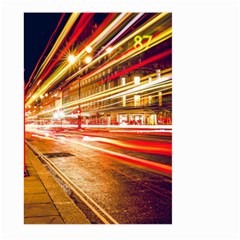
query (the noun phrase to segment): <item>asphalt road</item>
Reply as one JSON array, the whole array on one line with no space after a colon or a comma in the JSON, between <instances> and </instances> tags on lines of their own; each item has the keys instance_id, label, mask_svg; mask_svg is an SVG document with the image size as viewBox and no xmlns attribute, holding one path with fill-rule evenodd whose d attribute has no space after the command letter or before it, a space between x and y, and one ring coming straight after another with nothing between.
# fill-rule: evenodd
<instances>
[{"instance_id":1,"label":"asphalt road","mask_svg":"<svg viewBox=\"0 0 240 240\"><path fill-rule=\"evenodd\" d=\"M171 165L171 156L168 154L154 154L150 152L120 145L104 140L105 139L118 139L124 142L130 139L137 144L143 142L143 146L147 144L151 146L154 142L171 143L171 138L165 136L161 137L155 134L146 134L138 135L134 134L110 133L92 133L82 132L81 134L71 133L59 134L45 138L26 133L26 140L40 152L46 156L90 198L119 223L124 224L170 224L172 221L172 184L171 177L165 176L158 172L121 159L113 154L108 154L102 150L109 151L135 157L146 160ZM81 201L75 200L92 223L101 223ZM101 137L99 142L96 137Z\"/></svg>"}]
</instances>

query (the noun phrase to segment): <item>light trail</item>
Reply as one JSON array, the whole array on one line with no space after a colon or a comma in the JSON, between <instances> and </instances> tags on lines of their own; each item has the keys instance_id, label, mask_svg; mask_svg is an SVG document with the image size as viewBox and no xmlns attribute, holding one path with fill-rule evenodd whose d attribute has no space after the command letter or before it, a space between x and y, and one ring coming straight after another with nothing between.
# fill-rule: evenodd
<instances>
[{"instance_id":1,"label":"light trail","mask_svg":"<svg viewBox=\"0 0 240 240\"><path fill-rule=\"evenodd\" d=\"M165 77L161 78L157 80L147 83L141 85L136 87L130 88L130 89L114 95L112 95L101 100L98 101L103 101L111 99L120 97L126 95L126 96L131 94L136 93L134 94L138 93L138 91L142 92L146 91L150 91L152 86L154 86L160 83L162 83L172 78L170 77Z\"/></svg>"},{"instance_id":2,"label":"light trail","mask_svg":"<svg viewBox=\"0 0 240 240\"><path fill-rule=\"evenodd\" d=\"M40 75L43 71L44 69L47 65L54 54L57 50L61 43L64 39L78 17L79 15L79 13L72 13L68 21L64 27L64 28L60 34L54 45L48 55L44 61L36 74L36 79L38 79ZM36 98L40 96L41 94L45 92L45 90L41 91L38 90L34 95ZM27 105L31 104L34 100L33 97L29 99L26 104ZM32 90L31 90L32 92L34 91Z\"/></svg>"},{"instance_id":3,"label":"light trail","mask_svg":"<svg viewBox=\"0 0 240 240\"><path fill-rule=\"evenodd\" d=\"M103 152L103 153L114 157L118 160L122 160L126 162L136 164L134 165L144 167L146 168L150 170L150 169L158 172L169 177L171 177L172 173L172 167L168 165L154 162L151 161L138 158L115 152L97 147L81 143L77 141L68 139L61 137L57 137L57 139L62 140L86 147L89 148L93 149L94 151L98 150L97 151Z\"/></svg>"},{"instance_id":4,"label":"light trail","mask_svg":"<svg viewBox=\"0 0 240 240\"><path fill-rule=\"evenodd\" d=\"M101 137L95 137L85 136L88 138L83 139L83 141L90 142L100 142L105 143L119 147L126 149L132 150L140 152L149 153L159 154L169 156L173 155L172 154L172 146L170 143L156 142L151 142L135 140L127 140L123 141L123 140L112 139Z\"/></svg>"},{"instance_id":5,"label":"light trail","mask_svg":"<svg viewBox=\"0 0 240 240\"><path fill-rule=\"evenodd\" d=\"M50 52L41 66L38 73L37 74L37 79L47 65L50 60L54 54L57 50L60 45L65 38L68 33L72 27L73 25L76 21L80 14L81 13L72 13L68 21L64 27L58 38L52 48Z\"/></svg>"},{"instance_id":6,"label":"light trail","mask_svg":"<svg viewBox=\"0 0 240 240\"><path fill-rule=\"evenodd\" d=\"M82 98L84 99L74 101L70 103L63 105L63 108L68 108L72 106L76 106L78 104L83 103L86 101L93 101L101 97L106 97L109 95L114 94L113 90L109 91L104 92L105 95L100 94L96 94L90 97ZM111 75L111 80L121 75L133 70L137 68L145 65L162 57L158 55L148 59L142 62L141 63L119 72L112 76ZM132 36L133 37L138 31L142 31L152 24L157 23L158 20L163 18L167 16L167 13L162 13L164 14L160 14L152 19L129 36L127 38ZM156 35L152 44L150 47L154 46L164 39L171 37L171 28L168 28L167 30L160 34ZM136 54L143 52L141 51L136 52L134 53L135 50L133 49L131 55L130 52L132 51L128 51L129 55L124 56L124 58L119 57L116 62L112 62L111 61L112 65L107 65L107 67L111 66L120 62L127 61L128 57L132 57L136 56ZM57 82L57 78L63 76L65 70L66 70L65 66L61 71L56 71L52 76ZM98 69L97 72L95 71L85 76L84 79L100 72L104 70L106 67L106 65L104 65ZM40 92L44 92L55 82L51 82L51 84L47 85L46 84L39 88L42 91ZM38 114L38 116L50 113L55 110L59 108L58 107L54 107L56 108L43 112L43 111ZM91 63L89 64L94 64L94 61L98 60L105 56L107 54L105 53ZM126 41L126 37L116 45L115 46L115 47L125 42ZM84 68L75 73L79 75L79 72L86 70ZM36 98L36 94L32 95L32 99ZM75 76L75 74L70 77L71 78ZM167 55L171 53L172 52L168 52ZM28 105L28 102L25 104ZM40 95L39 93L38 91L38 95Z\"/></svg>"},{"instance_id":7,"label":"light trail","mask_svg":"<svg viewBox=\"0 0 240 240\"><path fill-rule=\"evenodd\" d=\"M127 51L127 53L122 53L122 54L118 56L118 58L104 64L97 69L86 75L82 78L81 77L81 81L87 78L89 78L95 75L116 64L118 64L128 60L129 59L136 56L141 53L149 49L163 41L171 37L171 33L172 29L170 28L166 31L160 33L154 38L153 38L151 42L152 42L150 46L146 49L147 42L146 41L143 45L143 50L139 50L134 48L134 47ZM75 77L86 69L99 61L108 54L106 51L105 53L98 57L89 64L78 71L70 77L67 79L69 80L73 79ZM121 40L117 45L121 45L117 47L119 47L125 43L125 40ZM137 33L134 32L131 36L133 38ZM112 47L113 51L116 49L116 45ZM144 64L140 65L144 67ZM126 72L127 71L123 72L126 73Z\"/></svg>"},{"instance_id":8,"label":"light trail","mask_svg":"<svg viewBox=\"0 0 240 240\"><path fill-rule=\"evenodd\" d=\"M113 51L124 44L124 43L132 38L149 27L150 26L168 15L168 13L162 13L158 15L150 21L142 26L137 30L124 39L122 40L117 44L112 47ZM106 51L105 53L95 59L89 64L82 68L74 74L67 79L67 81L69 81L77 76L81 73L85 71L85 70L93 65L99 61L108 54ZM103 65L99 68L98 73L96 70L91 73L87 75L83 78L81 80L85 79L85 78L93 76L95 74L99 73L99 71L102 71L108 67L112 66L113 64L117 64L117 62L115 61L110 61L112 62ZM81 51L76 58L78 59L82 58L81 57L85 51ZM135 52L140 51L132 47L131 53L132 54ZM122 55L121 59L117 59L120 61L121 60L123 61L124 59L127 60L126 56ZM165 39L166 38L165 34L164 37L160 32L160 36ZM94 41L91 43L89 43L90 47L92 45ZM156 39L159 41L159 38ZM128 53L129 54L130 56L130 53Z\"/></svg>"},{"instance_id":9,"label":"light trail","mask_svg":"<svg viewBox=\"0 0 240 240\"><path fill-rule=\"evenodd\" d=\"M91 97L87 97L67 103L62 106L62 108L67 108L81 104L87 101L91 101L101 98L109 96L110 97L103 100L114 98L128 94L130 94L134 93L134 90L143 91L150 91L149 86L153 86L161 83L162 82L166 81L171 79L171 77L165 77L158 80L155 80L149 83L144 84L140 86L133 88L133 85L125 86L124 88L121 86L116 90L115 91L111 90L104 93L100 93L92 95ZM53 112L59 108L57 107L55 107L55 108L45 112L39 113L38 116ZM97 100L100 101L104 101L102 100ZM121 91L121 93L118 92Z\"/></svg>"},{"instance_id":10,"label":"light trail","mask_svg":"<svg viewBox=\"0 0 240 240\"><path fill-rule=\"evenodd\" d=\"M46 81L45 82L37 92L36 91L35 97L37 97L46 91L47 91L48 88L53 85L56 80L57 82L57 78L60 78L66 71L66 67L64 67L64 68L54 75L52 75L53 79L51 79L51 78ZM161 14L149 22L122 41L118 44L113 47L114 48L116 48L119 44L123 44L126 40L127 39L132 37L138 33L138 32L143 30L151 24L152 24L167 14L168 13L163 13ZM117 63L116 61L113 61L101 67L99 71L102 71L108 67L114 64L118 64ZM108 53L106 53L97 58L88 65L88 67L93 64L100 59L106 55ZM123 55L122 58L118 59L118 61L123 61L123 59L128 59L129 55ZM83 68L69 78L72 79L77 73L78 75L81 70L81 72L85 69ZM78 54L77 58L78 60L83 53L83 51ZM96 74L99 73L95 71L90 75ZM135 49L133 49L131 53L138 51ZM31 104L31 101L28 101L26 105ZM68 68L71 65L67 65L67 70ZM88 75L84 77L89 77L89 75ZM136 55L135 53L134 57Z\"/></svg>"},{"instance_id":11,"label":"light trail","mask_svg":"<svg viewBox=\"0 0 240 240\"><path fill-rule=\"evenodd\" d=\"M116 40L127 30L141 17L145 14L143 13L139 13L136 17L129 22L117 35L107 43L103 49L101 50L100 51L97 55L100 55L104 50L105 52L105 48L106 50L108 46L109 46Z\"/></svg>"},{"instance_id":12,"label":"light trail","mask_svg":"<svg viewBox=\"0 0 240 240\"><path fill-rule=\"evenodd\" d=\"M75 26L75 31L70 38L69 43L68 41L66 45L64 48L57 57L54 61L41 78L44 79L49 72L50 72L54 65L55 65L60 61L62 57L70 47L83 31L93 16L95 14L91 13L88 13L87 15L85 12L79 20L76 27ZM58 68L56 71L57 71L60 69Z\"/></svg>"},{"instance_id":13,"label":"light trail","mask_svg":"<svg viewBox=\"0 0 240 240\"><path fill-rule=\"evenodd\" d=\"M116 99L119 95L116 94L120 94L122 95L126 94L126 91L130 90L130 92L129 94L135 92L131 92L132 89L134 89L133 86L135 85L131 84L128 84L130 85L125 85L125 87L119 86L114 89L108 90L102 93L95 94L90 97L86 97L78 100L73 101L70 103L65 104L62 106L61 107L65 109L71 107L73 107L77 105L82 104L88 101L91 101L96 100L96 102L100 102L104 100L98 100L97 99L106 97L111 96L111 97L115 96ZM164 83L171 79L171 75L169 74L168 73L168 77L164 77L158 80L152 80L152 82L150 82L152 86L151 90L156 89L158 89L161 85L158 84ZM138 86L137 87L137 88L140 92L141 90L146 92L150 90L148 85L147 86L144 84L150 84L148 83L142 83L142 85ZM47 111L42 112L38 113L38 116L53 112L59 109L59 108L57 105L56 107ZM142 90L140 87L142 86ZM161 80L165 79L164 80L164 81Z\"/></svg>"},{"instance_id":14,"label":"light trail","mask_svg":"<svg viewBox=\"0 0 240 240\"><path fill-rule=\"evenodd\" d=\"M66 65L68 66L62 66L58 67L58 68L51 77L48 78L36 92L34 95L36 96L34 97L38 97L45 92L49 88L57 81L60 79L57 79L62 77L64 73L66 73L69 68L72 64L70 63ZM120 16L111 24L104 30L104 32L99 35L91 44L93 44L98 41L98 38L102 38L104 36L103 34L107 35L109 33L108 31L112 29L121 19L129 15L130 14L120 14ZM84 48L76 57L76 61L77 61L82 57L85 52L85 50ZM26 104L27 105L31 104L33 100L33 99L30 98ZM45 66L44 64L43 68Z\"/></svg>"},{"instance_id":15,"label":"light trail","mask_svg":"<svg viewBox=\"0 0 240 240\"><path fill-rule=\"evenodd\" d=\"M56 27L49 40L48 41L47 45L44 50L37 63L31 75L30 76L29 80L26 86L25 85L25 89L27 89L27 87L30 83L32 78L33 78L33 74L34 75L37 68L41 60L49 46L52 41L52 40L58 29L65 15L65 13L63 13L63 15L62 13L59 21ZM34 82L33 83L34 85Z\"/></svg>"}]
</instances>

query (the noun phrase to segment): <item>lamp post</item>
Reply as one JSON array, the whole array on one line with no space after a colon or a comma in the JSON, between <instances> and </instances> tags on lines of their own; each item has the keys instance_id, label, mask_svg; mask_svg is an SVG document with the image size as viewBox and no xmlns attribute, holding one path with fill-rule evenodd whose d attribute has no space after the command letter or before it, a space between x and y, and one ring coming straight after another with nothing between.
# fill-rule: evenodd
<instances>
[{"instance_id":1,"label":"lamp post","mask_svg":"<svg viewBox=\"0 0 240 240\"><path fill-rule=\"evenodd\" d=\"M77 112L78 116L78 129L81 129L82 128L81 123L82 123L81 114L81 109L79 108Z\"/></svg>"}]
</instances>

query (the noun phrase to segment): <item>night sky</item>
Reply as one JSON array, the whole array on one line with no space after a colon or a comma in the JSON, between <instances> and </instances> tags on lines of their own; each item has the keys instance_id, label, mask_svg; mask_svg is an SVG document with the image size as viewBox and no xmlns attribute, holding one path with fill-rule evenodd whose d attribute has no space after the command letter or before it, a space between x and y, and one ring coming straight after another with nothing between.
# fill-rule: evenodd
<instances>
[{"instance_id":1,"label":"night sky","mask_svg":"<svg viewBox=\"0 0 240 240\"><path fill-rule=\"evenodd\" d=\"M62 13L25 13L24 16L24 70L25 68L24 77L25 83L27 83L33 71L45 48L61 17ZM55 35L55 40L56 40L68 19L71 13L65 13L64 17L58 31ZM94 16L94 22L100 24L107 15L107 13L96 13ZM46 51L44 55L47 56L49 51ZM51 43L54 44L54 39ZM43 57L41 62L45 59Z\"/></svg>"},{"instance_id":2,"label":"night sky","mask_svg":"<svg viewBox=\"0 0 240 240\"><path fill-rule=\"evenodd\" d=\"M61 13L25 13L24 16L24 66L25 72L24 77L26 84L29 78L35 67L45 48L53 32L56 27L61 16ZM46 52L46 57L48 52Z\"/></svg>"}]
</instances>

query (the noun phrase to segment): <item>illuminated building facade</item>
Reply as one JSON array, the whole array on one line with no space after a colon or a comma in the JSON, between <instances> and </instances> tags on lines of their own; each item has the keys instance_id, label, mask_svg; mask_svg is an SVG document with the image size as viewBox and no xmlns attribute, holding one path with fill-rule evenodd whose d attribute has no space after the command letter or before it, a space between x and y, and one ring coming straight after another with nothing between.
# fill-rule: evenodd
<instances>
[{"instance_id":1,"label":"illuminated building facade","mask_svg":"<svg viewBox=\"0 0 240 240\"><path fill-rule=\"evenodd\" d=\"M171 29L172 23L171 13L145 13L138 14L126 13L122 19L113 26L111 31L101 35L105 31L101 26L112 14L106 15L105 19L98 25L91 20L91 28L85 28L84 35L76 41L74 46L84 46L83 52L66 71L66 74L49 89L50 97L39 100L36 104L38 109L34 111L38 120L44 119L55 120L52 114L60 109L64 112L64 122L75 124L80 121L85 125L144 125L171 124L172 114L172 33ZM107 30L121 15L117 14L106 27ZM95 39L90 38L95 33ZM103 32L99 31L100 27Z\"/></svg>"}]
</instances>

